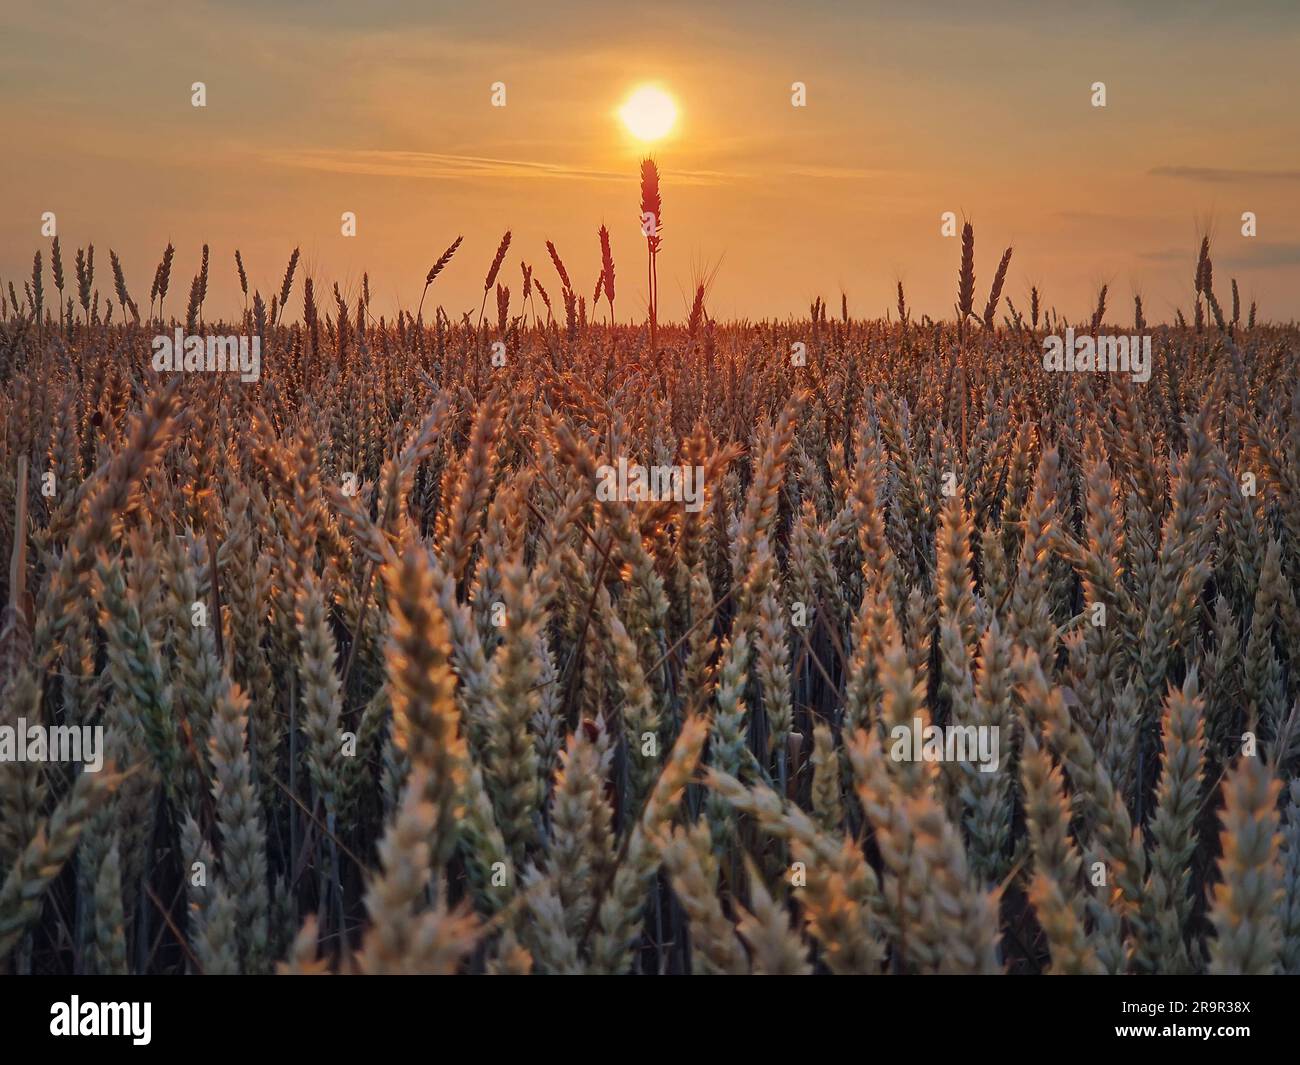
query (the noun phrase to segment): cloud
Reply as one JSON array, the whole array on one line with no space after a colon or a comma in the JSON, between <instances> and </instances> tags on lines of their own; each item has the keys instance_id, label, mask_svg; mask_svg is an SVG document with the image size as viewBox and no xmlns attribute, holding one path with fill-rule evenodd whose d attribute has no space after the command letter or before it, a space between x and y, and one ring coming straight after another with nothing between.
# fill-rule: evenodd
<instances>
[{"instance_id":1,"label":"cloud","mask_svg":"<svg viewBox=\"0 0 1300 1065\"><path fill-rule=\"evenodd\" d=\"M792 177L816 179L839 179L858 180L879 177L888 171L826 165L797 165L784 168L784 173Z\"/></svg>"},{"instance_id":2,"label":"cloud","mask_svg":"<svg viewBox=\"0 0 1300 1065\"><path fill-rule=\"evenodd\" d=\"M1197 259L1197 248L1166 248L1141 252L1139 258L1145 261L1163 263L1187 262L1192 265L1188 268L1194 270Z\"/></svg>"},{"instance_id":3,"label":"cloud","mask_svg":"<svg viewBox=\"0 0 1300 1065\"><path fill-rule=\"evenodd\" d=\"M1150 220L1150 216L1146 214L1121 211L1105 210L1067 209L1052 212L1052 216L1068 221L1089 223L1108 222L1127 224L1146 222Z\"/></svg>"},{"instance_id":4,"label":"cloud","mask_svg":"<svg viewBox=\"0 0 1300 1065\"><path fill-rule=\"evenodd\" d=\"M1248 250L1224 256L1222 261L1224 265L1243 269L1300 266L1300 242L1258 242L1252 240L1245 243L1249 245Z\"/></svg>"},{"instance_id":5,"label":"cloud","mask_svg":"<svg viewBox=\"0 0 1300 1065\"><path fill-rule=\"evenodd\" d=\"M256 152L263 161L275 165L338 173L429 179L537 179L627 182L635 176L627 172L526 160L387 149L351 150L323 148L267 150ZM777 169L791 178L834 180L859 180L880 176L884 171L848 167L815 165L796 165ZM744 171L682 170L674 168L670 176L675 184L694 186L715 186L759 177Z\"/></svg>"},{"instance_id":6,"label":"cloud","mask_svg":"<svg viewBox=\"0 0 1300 1065\"><path fill-rule=\"evenodd\" d=\"M258 154L269 164L340 173L432 179L536 179L628 182L630 178L628 173L536 161L399 150L341 150L320 148L265 151ZM724 183L728 176L714 171L673 171L674 180L688 185L715 185Z\"/></svg>"},{"instance_id":7,"label":"cloud","mask_svg":"<svg viewBox=\"0 0 1300 1065\"><path fill-rule=\"evenodd\" d=\"M1240 242L1247 250L1218 253L1211 247L1211 258L1214 265L1240 270L1265 269L1300 265L1300 242L1264 242L1250 240ZM1196 248L1166 248L1141 252L1138 258L1155 263L1185 263L1189 274L1194 271L1197 254Z\"/></svg>"},{"instance_id":8,"label":"cloud","mask_svg":"<svg viewBox=\"0 0 1300 1065\"><path fill-rule=\"evenodd\" d=\"M1300 182L1300 170L1231 169L1181 166L1160 166L1147 171L1150 176L1179 178L1207 183L1221 183L1263 181L1272 182Z\"/></svg>"}]
</instances>

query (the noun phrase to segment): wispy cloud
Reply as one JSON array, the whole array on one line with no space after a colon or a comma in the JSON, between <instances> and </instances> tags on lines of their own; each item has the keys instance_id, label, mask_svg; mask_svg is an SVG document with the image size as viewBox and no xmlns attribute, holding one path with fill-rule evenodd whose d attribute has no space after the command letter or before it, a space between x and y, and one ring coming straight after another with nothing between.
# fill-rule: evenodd
<instances>
[{"instance_id":1,"label":"wispy cloud","mask_svg":"<svg viewBox=\"0 0 1300 1065\"><path fill-rule=\"evenodd\" d=\"M817 179L847 179L856 180L879 177L888 171L826 165L797 165L784 168L784 173L793 177Z\"/></svg>"},{"instance_id":2,"label":"wispy cloud","mask_svg":"<svg viewBox=\"0 0 1300 1065\"><path fill-rule=\"evenodd\" d=\"M276 165L339 173L431 179L535 179L628 182L629 173L538 161L398 150L344 150L314 148L266 151L259 153L264 162ZM711 171L675 171L673 180L692 185L718 185L729 179L727 175Z\"/></svg>"},{"instance_id":3,"label":"wispy cloud","mask_svg":"<svg viewBox=\"0 0 1300 1065\"><path fill-rule=\"evenodd\" d=\"M1197 259L1197 248L1164 248L1144 251L1139 253L1140 260L1156 263L1173 263L1186 262L1191 264L1190 269L1194 269Z\"/></svg>"},{"instance_id":4,"label":"wispy cloud","mask_svg":"<svg viewBox=\"0 0 1300 1065\"><path fill-rule=\"evenodd\" d=\"M1300 265L1300 242L1267 242L1250 240L1241 243L1250 245L1247 251L1216 253L1212 247L1212 261L1217 266L1229 267L1237 270L1268 269ZM1186 263L1189 271L1193 270L1197 255L1196 248L1164 248L1150 250L1140 253L1139 258L1145 261L1156 263Z\"/></svg>"},{"instance_id":5,"label":"wispy cloud","mask_svg":"<svg viewBox=\"0 0 1300 1065\"><path fill-rule=\"evenodd\" d=\"M518 159L387 149L351 150L324 148L265 150L256 152L261 160L272 165L339 173L427 179L530 179L629 182L629 172ZM771 168L761 177L768 179L773 171L795 178L833 180L860 180L880 176L888 171L815 164ZM716 186L760 177L745 170L674 169L671 176L675 184L695 186Z\"/></svg>"},{"instance_id":6,"label":"wispy cloud","mask_svg":"<svg viewBox=\"0 0 1300 1065\"><path fill-rule=\"evenodd\" d=\"M1258 242L1250 241L1250 251L1226 255L1223 260L1224 265L1240 269L1285 267L1300 265L1300 242Z\"/></svg>"},{"instance_id":7,"label":"wispy cloud","mask_svg":"<svg viewBox=\"0 0 1300 1065\"><path fill-rule=\"evenodd\" d=\"M1104 224L1129 225L1150 221L1146 216L1130 213L1077 210L1063 210L1053 212L1053 216L1067 222L1087 225Z\"/></svg>"},{"instance_id":8,"label":"wispy cloud","mask_svg":"<svg viewBox=\"0 0 1300 1065\"><path fill-rule=\"evenodd\" d=\"M1233 169L1181 166L1160 166L1147 171L1150 176L1178 178L1207 183L1226 183L1259 181L1276 182L1300 182L1300 170Z\"/></svg>"}]
</instances>

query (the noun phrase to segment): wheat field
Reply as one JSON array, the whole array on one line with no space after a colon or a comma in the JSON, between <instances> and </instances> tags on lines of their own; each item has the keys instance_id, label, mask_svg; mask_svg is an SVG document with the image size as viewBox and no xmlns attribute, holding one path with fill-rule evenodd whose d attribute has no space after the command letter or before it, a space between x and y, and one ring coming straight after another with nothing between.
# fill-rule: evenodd
<instances>
[{"instance_id":1,"label":"wheat field","mask_svg":"<svg viewBox=\"0 0 1300 1065\"><path fill-rule=\"evenodd\" d=\"M15 973L1300 973L1300 330L1259 321L1215 288L1208 241L1188 258L1196 302L1171 326L1145 322L1101 295L1091 323L1062 321L1035 289L1022 309L1003 299L1008 250L980 316L967 227L952 320L915 319L900 284L896 311L872 321L817 300L804 320L715 322L701 286L688 321L631 323L617 300L608 234L590 304L554 246L524 263L506 233L488 267L479 311L451 317L437 304L439 273L472 250L455 241L428 272L424 299L392 322L370 312L369 278L357 292L302 275L296 251L278 292L250 294L243 260L213 262L204 247L182 320L173 248L158 265L148 308L132 299L121 262L101 304L93 254L43 248L0 324L0 725L102 727L104 768L10 758L0 763L0 965ZM1068 327L1152 336L1147 382L1122 373L1047 373L1043 339ZM256 381L218 372L155 372L150 342L179 330L257 338L262 364ZM897 728L975 727L998 743L996 765L899 757ZM602 470L625 463L700 471L701 498L605 499ZM203 319L209 269L236 269L247 303L242 320Z\"/></svg>"}]
</instances>

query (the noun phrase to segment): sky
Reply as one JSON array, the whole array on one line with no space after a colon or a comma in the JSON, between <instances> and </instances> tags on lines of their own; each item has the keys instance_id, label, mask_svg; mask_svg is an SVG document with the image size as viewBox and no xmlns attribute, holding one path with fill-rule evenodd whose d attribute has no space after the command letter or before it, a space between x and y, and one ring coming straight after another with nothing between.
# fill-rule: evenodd
<instances>
[{"instance_id":1,"label":"sky","mask_svg":"<svg viewBox=\"0 0 1300 1065\"><path fill-rule=\"evenodd\" d=\"M893 309L901 279L914 315L951 316L960 246L939 224L945 210L975 225L977 302L982 303L1002 250L1015 247L1005 292L1023 308L1031 283L1066 317L1088 316L1103 283L1118 322L1138 290L1153 321L1189 312L1199 236L1211 234L1217 289L1234 277L1265 320L1300 317L1300 5L1288 2L1065 3L665 2L653 5L499 0L227 0L223 3L4 1L0 23L0 278L20 285L38 248L49 265L41 214L54 211L68 273L76 247L93 242L101 298L111 296L108 249L119 252L133 297L143 306L163 247L177 245L168 307L181 307L205 241L213 254L205 318L242 308L233 256L240 249L251 282L270 302L294 246L304 255L290 310L301 313L301 269L354 297L368 271L374 314L415 307L431 264L458 234L465 242L425 304L441 303L455 317L480 305L484 275L505 229L514 237L501 279L519 298L521 257L557 292L544 241L554 240L580 294L589 299L599 272L598 226L609 226L616 265L616 314L621 321L645 316L645 246L639 219L638 160L651 152L662 171L660 318L683 318L697 279L710 276L709 313L721 319L803 316L816 296L872 318ZM634 139L616 111L644 83L660 85L679 107L675 130L650 147ZM1242 212L1256 213L1257 237L1241 235ZM191 106L193 82L206 83L207 107ZM806 107L791 106L793 82L806 85ZM356 236L341 234L343 211L356 213ZM506 84L506 107L491 105L494 82ZM1106 84L1106 108L1091 106L1096 81Z\"/></svg>"}]
</instances>

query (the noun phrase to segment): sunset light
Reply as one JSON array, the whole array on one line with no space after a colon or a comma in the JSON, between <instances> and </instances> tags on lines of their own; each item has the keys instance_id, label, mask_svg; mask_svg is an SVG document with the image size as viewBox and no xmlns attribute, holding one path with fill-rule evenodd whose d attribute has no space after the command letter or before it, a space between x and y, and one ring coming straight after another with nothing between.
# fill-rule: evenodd
<instances>
[{"instance_id":1,"label":"sunset light","mask_svg":"<svg viewBox=\"0 0 1300 1065\"><path fill-rule=\"evenodd\" d=\"M672 97L660 88L647 85L636 89L621 108L619 114L628 131L641 141L650 142L659 140L668 134L674 126L677 118L677 107Z\"/></svg>"}]
</instances>

